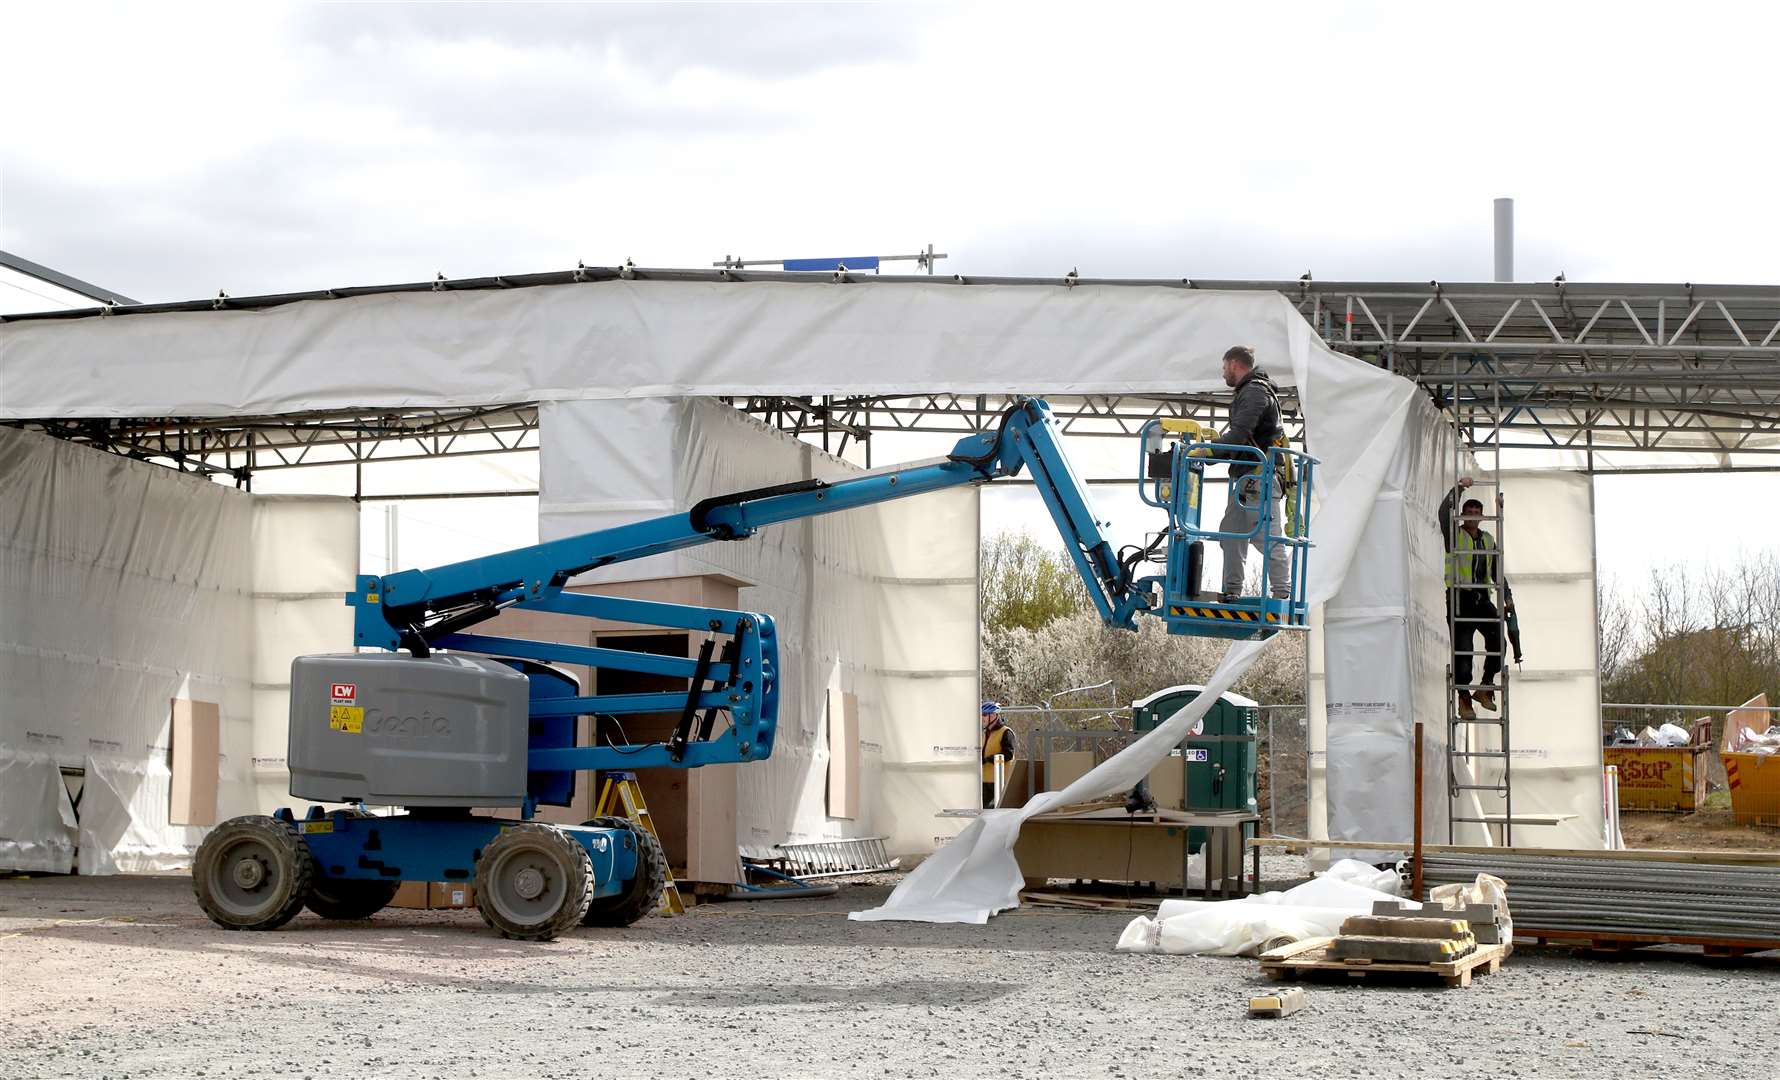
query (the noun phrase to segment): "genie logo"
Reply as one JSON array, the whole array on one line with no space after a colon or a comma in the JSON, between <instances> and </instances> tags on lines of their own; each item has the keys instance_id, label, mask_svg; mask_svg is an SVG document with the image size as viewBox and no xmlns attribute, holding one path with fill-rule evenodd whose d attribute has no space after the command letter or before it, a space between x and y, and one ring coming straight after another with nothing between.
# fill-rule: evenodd
<instances>
[{"instance_id":1,"label":"genie logo","mask_svg":"<svg viewBox=\"0 0 1780 1080\"><path fill-rule=\"evenodd\" d=\"M424 708L420 714L399 715L376 708L367 708L365 718L365 731L370 734L407 737L450 737L450 720L443 714L435 714Z\"/></svg>"}]
</instances>

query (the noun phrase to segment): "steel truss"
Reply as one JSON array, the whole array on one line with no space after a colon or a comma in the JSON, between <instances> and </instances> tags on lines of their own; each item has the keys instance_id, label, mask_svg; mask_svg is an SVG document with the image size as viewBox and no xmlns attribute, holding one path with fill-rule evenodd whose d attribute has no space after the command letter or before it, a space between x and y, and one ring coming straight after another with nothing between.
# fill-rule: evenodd
<instances>
[{"instance_id":1,"label":"steel truss","mask_svg":"<svg viewBox=\"0 0 1780 1080\"><path fill-rule=\"evenodd\" d=\"M27 422L26 427L106 451L220 479L232 479L238 486L251 487L251 477L258 472L327 466L353 466L361 479L364 466L432 458L493 455L537 450L538 416L535 406L502 406L493 408L421 409L367 413L318 413L220 419L215 418L39 421Z\"/></svg>"},{"instance_id":2,"label":"steel truss","mask_svg":"<svg viewBox=\"0 0 1780 1080\"><path fill-rule=\"evenodd\" d=\"M570 272L102 310L120 318L141 311L243 309L369 293L519 288L613 279L804 282L813 287L893 287L900 284L1096 285L1277 292L1289 299L1331 348L1417 380L1436 401L1463 417L1477 400L1502 401L1501 426L1464 433L1476 450L1569 452L1564 463L1601 471L1639 468L1626 454L1695 453L1699 466L1724 471L1780 467L1780 288L1730 285L1422 283L984 278L583 267ZM492 407L391 412L354 411L244 418L25 422L25 426L122 454L248 483L256 471L527 451L537 446L537 411L529 402ZM869 448L874 432L963 433L991 426L1004 403L1003 397L934 393L898 396L728 399L737 408L837 453ZM1070 434L1127 437L1156 415L1185 415L1216 421L1224 414L1217 394L1050 397ZM1290 394L1284 404L1295 436L1303 433Z\"/></svg>"}]
</instances>

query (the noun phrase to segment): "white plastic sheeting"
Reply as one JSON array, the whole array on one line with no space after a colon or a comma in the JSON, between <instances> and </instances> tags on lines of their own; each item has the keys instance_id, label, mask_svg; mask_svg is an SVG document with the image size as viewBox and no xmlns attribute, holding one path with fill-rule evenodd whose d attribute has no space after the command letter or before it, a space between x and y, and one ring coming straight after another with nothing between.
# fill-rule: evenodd
<instances>
[{"instance_id":1,"label":"white plastic sheeting","mask_svg":"<svg viewBox=\"0 0 1780 1080\"><path fill-rule=\"evenodd\" d=\"M1386 900L1416 910L1422 905L1400 901L1400 880L1393 871L1380 871L1357 860L1341 860L1321 876L1287 890L1222 901L1164 900L1154 917L1138 916L1128 924L1115 947L1122 952L1157 952L1174 955L1255 955L1266 943L1336 935L1348 917L1370 914L1375 903Z\"/></svg>"},{"instance_id":2,"label":"white plastic sheeting","mask_svg":"<svg viewBox=\"0 0 1780 1080\"><path fill-rule=\"evenodd\" d=\"M254 778L256 662L289 669L282 620L256 618L260 555L273 551L306 555L316 536L296 518L274 515L283 525L256 540L257 527L269 522L265 500L173 471L13 429L0 429L0 687L0 866L65 871L76 839L82 874L151 871L183 866L203 834L199 827L170 825L170 703L175 696L214 702L220 709L219 816L248 813L260 805ZM57 796L61 767L81 770L77 836L70 836L75 807ZM328 504L327 515L352 517L350 500L300 500L289 505ZM336 544L349 566L356 557L356 524ZM337 607L352 584L350 571L331 593ZM348 637L329 637L328 648L344 647Z\"/></svg>"},{"instance_id":3,"label":"white plastic sheeting","mask_svg":"<svg viewBox=\"0 0 1780 1080\"><path fill-rule=\"evenodd\" d=\"M1509 704L1513 808L1516 816L1534 814L1571 815L1554 826L1516 826L1512 835L1516 847L1598 848L1603 845L1602 805L1597 793L1604 764L1601 739L1592 486L1589 477L1581 473L1543 470L1503 472L1504 516L1502 535L1504 573L1513 590L1521 624L1526 663L1510 674ZM1492 783L1500 767L1482 759L1483 782ZM1501 801L1486 796L1486 811L1501 813Z\"/></svg>"},{"instance_id":4,"label":"white plastic sheeting","mask_svg":"<svg viewBox=\"0 0 1780 1080\"><path fill-rule=\"evenodd\" d=\"M1431 409L1409 383L1327 350L1287 299L1273 293L1219 293L1169 287L656 281L636 280L507 290L387 294L300 303L265 310L188 312L0 324L0 416L216 415L349 408L735 395L926 393L1170 394L1221 389L1217 360L1232 341L1253 344L1277 382L1297 387L1313 450L1323 458L1310 595L1320 602L1338 590L1396 456L1414 411ZM904 885L890 906L907 914L922 908L977 920L1014 903L1020 877L1007 850L1018 821L1006 813L982 819ZM1172 721L1072 787L1070 798L1085 798L1130 786L1181 732ZM1223 688L1259 651L1241 645L1219 670ZM662 427L644 424L657 434L631 451L640 459L660 443ZM663 497L645 484L632 488L639 504ZM627 521L651 511L605 506Z\"/></svg>"},{"instance_id":5,"label":"white plastic sheeting","mask_svg":"<svg viewBox=\"0 0 1780 1080\"><path fill-rule=\"evenodd\" d=\"M746 541L712 544L599 570L581 580L624 580L711 573L747 582L738 603L774 617L779 637L781 684L779 728L772 758L739 768L737 805L738 846L747 854L767 855L773 845L866 835L886 835L893 854L924 854L934 849L939 809L972 804L977 797L976 630L977 491L970 488L769 527ZM546 540L679 511L708 496L814 478L835 480L860 470L717 403L697 399L548 403L541 418L540 537ZM831 688L857 696L862 817L828 818L825 795L829 759L826 703Z\"/></svg>"},{"instance_id":6,"label":"white plastic sheeting","mask_svg":"<svg viewBox=\"0 0 1780 1080\"><path fill-rule=\"evenodd\" d=\"M1323 614L1331 630L1315 659L1328 662L1328 676L1313 666L1311 722L1311 835L1316 838L1410 842L1412 834L1410 771L1414 718L1424 721L1424 830L1429 843L1492 844L1492 831L1477 823L1457 823L1448 834L1445 681L1450 656L1437 508L1450 487L1451 433L1441 429L1439 455L1408 476L1399 514L1391 515L1382 496L1368 536L1378 531L1381 555L1353 574ZM1598 778L1601 774L1592 492L1588 476L1570 471L1504 471L1503 565L1521 616L1527 664L1509 674L1513 805L1515 815L1570 815L1555 826L1522 825L1512 832L1515 846L1587 849L1603 845ZM1422 566L1414 604L1398 613L1362 608L1346 643L1337 632L1339 612L1361 606L1348 598L1369 589L1367 603L1388 604L1387 580L1401 550L1402 560ZM1500 797L1468 793L1459 801L1459 817L1503 813ZM1461 761L1462 783L1495 783L1501 766L1474 758L1476 769ZM1500 739L1482 727L1474 729L1474 749L1499 750ZM1393 637L1389 624L1406 616L1408 635ZM1405 694L1413 697L1413 710L1394 707ZM1393 852L1352 852L1381 861ZM1381 531L1388 516L1396 525Z\"/></svg>"},{"instance_id":7,"label":"white plastic sheeting","mask_svg":"<svg viewBox=\"0 0 1780 1080\"><path fill-rule=\"evenodd\" d=\"M1449 424L1426 402L1411 410L1348 576L1325 605L1311 638L1313 696L1308 716L1310 745L1323 753L1312 759L1311 831L1318 839L1408 840L1412 831L1414 722L1424 721L1424 820L1431 823L1444 820L1444 710L1442 700L1450 638L1445 618L1443 584L1444 547L1436 522L1438 505L1451 485L1454 434ZM1353 853L1372 861L1390 858L1390 851Z\"/></svg>"},{"instance_id":8,"label":"white plastic sheeting","mask_svg":"<svg viewBox=\"0 0 1780 1080\"><path fill-rule=\"evenodd\" d=\"M281 806L307 806L290 798L287 759L291 660L303 654L348 651L353 639L353 610L344 603L344 594L352 589L357 575L359 506L350 499L312 496L262 495L253 497L252 541L253 679L251 756L240 778L252 786L257 812L269 813Z\"/></svg>"},{"instance_id":9,"label":"white plastic sheeting","mask_svg":"<svg viewBox=\"0 0 1780 1080\"><path fill-rule=\"evenodd\" d=\"M1302 320L1246 328L1259 356L1287 360L1270 369L1294 378L1310 438L1309 450L1321 460L1317 481L1320 495L1310 528L1316 544L1305 592L1312 603L1322 603L1334 595L1347 576L1388 475L1405 452L1405 431L1431 418L1432 407L1410 382L1328 350ZM1023 820L1052 808L1127 790L1159 763L1238 677L1262 656L1268 642L1234 642L1198 697L1136 742L1059 792L1041 794L1020 809L984 812L952 842L910 873L880 908L850 913L850 919L982 923L995 913L1016 906L1023 879L1011 850ZM1182 350L1181 378L1191 380L1193 365L1214 368L1228 339L1228 327L1206 328L1219 336L1200 340ZM1261 338L1260 331L1276 328L1284 333Z\"/></svg>"},{"instance_id":10,"label":"white plastic sheeting","mask_svg":"<svg viewBox=\"0 0 1780 1080\"><path fill-rule=\"evenodd\" d=\"M317 410L614 398L889 393L1180 393L1223 389L1217 360L1232 341L1260 344L1262 362L1283 386L1302 381L1309 354L1284 364L1288 338L1312 342L1315 335L1289 301L1275 293L1224 293L1157 286L880 283L706 282L632 280L501 290L383 294L303 302L255 311L182 312L0 323L0 417L259 415ZM1341 427L1375 418L1326 396L1322 425Z\"/></svg>"},{"instance_id":11,"label":"white plastic sheeting","mask_svg":"<svg viewBox=\"0 0 1780 1080\"><path fill-rule=\"evenodd\" d=\"M250 537L252 498L202 480L34 434L0 428L0 687L0 759L24 753L85 770L79 809L80 871L86 873L167 869L182 864L201 831L169 824L170 701L178 695L218 703L222 713L221 751L237 763L247 760L252 645ZM62 818L40 805L28 818L0 820L0 835L37 837L63 833ZM225 782L219 799L236 806L246 801Z\"/></svg>"},{"instance_id":12,"label":"white plastic sheeting","mask_svg":"<svg viewBox=\"0 0 1780 1080\"><path fill-rule=\"evenodd\" d=\"M72 801L54 755L0 748L0 869L68 874L74 866L78 824Z\"/></svg>"}]
</instances>

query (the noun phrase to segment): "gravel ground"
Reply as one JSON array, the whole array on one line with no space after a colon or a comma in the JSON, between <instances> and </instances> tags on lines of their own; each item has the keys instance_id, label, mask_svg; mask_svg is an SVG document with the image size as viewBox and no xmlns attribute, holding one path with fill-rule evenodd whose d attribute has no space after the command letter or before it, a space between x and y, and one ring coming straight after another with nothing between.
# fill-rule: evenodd
<instances>
[{"instance_id":1,"label":"gravel ground","mask_svg":"<svg viewBox=\"0 0 1780 1080\"><path fill-rule=\"evenodd\" d=\"M626 930L587 930L543 946L500 940L471 912L386 911L364 923L327 923L306 913L280 932L225 933L203 919L183 877L0 879L0 1076L9 1077L730 1077L1311 1077L1515 1077L1772 1076L1778 961L1762 956L1729 963L1671 954L1608 962L1524 948L1498 973L1461 990L1404 984L1307 984L1309 1009L1284 1021L1247 1021L1245 998L1268 987L1253 960L1116 955L1111 948L1129 915L1024 908L981 927L846 923L843 912L876 904L888 890L887 880L845 887L837 898L698 907L684 919L651 919Z\"/></svg>"}]
</instances>

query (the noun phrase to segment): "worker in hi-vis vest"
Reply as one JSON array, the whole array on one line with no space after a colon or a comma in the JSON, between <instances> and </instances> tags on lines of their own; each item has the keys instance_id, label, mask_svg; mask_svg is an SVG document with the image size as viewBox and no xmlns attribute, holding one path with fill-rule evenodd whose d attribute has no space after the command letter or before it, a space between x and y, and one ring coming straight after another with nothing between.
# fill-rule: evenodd
<instances>
[{"instance_id":1,"label":"worker in hi-vis vest","mask_svg":"<svg viewBox=\"0 0 1780 1080\"><path fill-rule=\"evenodd\" d=\"M1457 488L1446 496L1438 511L1443 542L1450 545L1446 563L1447 604L1453 616L1453 681L1458 688L1458 715L1473 720L1477 706L1493 712L1498 709L1494 686L1503 665L1503 643L1496 595L1504 585L1500 578L1499 551L1495 538L1480 526L1484 508L1480 499L1467 498L1460 508L1460 528L1453 533L1451 516L1458 493L1472 486L1471 478L1460 478ZM1484 658L1480 680L1472 684L1474 643L1480 636ZM1462 689L1475 684L1479 690Z\"/></svg>"},{"instance_id":2,"label":"worker in hi-vis vest","mask_svg":"<svg viewBox=\"0 0 1780 1080\"><path fill-rule=\"evenodd\" d=\"M1000 705L995 702L984 702L980 710L983 728L982 761L983 808L996 807L995 774L995 756L1003 756L1003 776L1004 784L1011 775L1013 763L1017 752L1017 743L1013 732L1005 726L1000 716Z\"/></svg>"}]
</instances>

